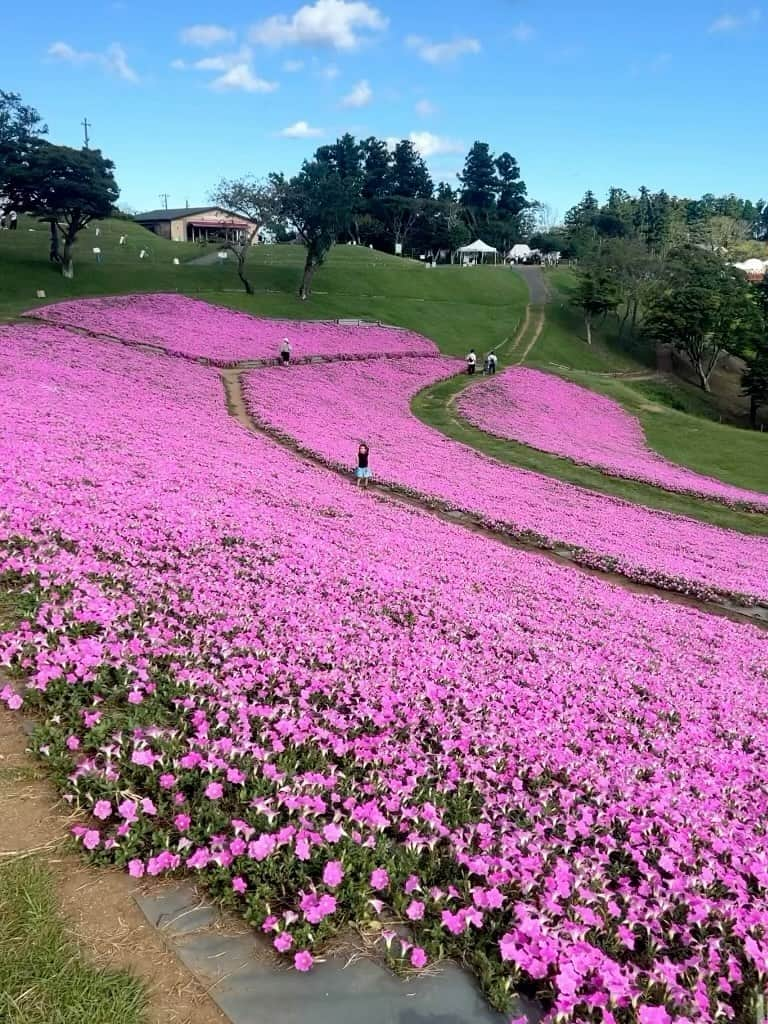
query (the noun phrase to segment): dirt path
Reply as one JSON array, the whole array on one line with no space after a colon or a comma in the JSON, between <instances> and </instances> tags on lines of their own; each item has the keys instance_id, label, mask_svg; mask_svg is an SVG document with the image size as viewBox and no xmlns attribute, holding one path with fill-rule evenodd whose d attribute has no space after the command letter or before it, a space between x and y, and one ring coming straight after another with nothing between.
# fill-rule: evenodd
<instances>
[{"instance_id":1,"label":"dirt path","mask_svg":"<svg viewBox=\"0 0 768 1024\"><path fill-rule=\"evenodd\" d=\"M0 709L0 867L18 858L37 856L51 871L65 921L89 961L102 968L128 969L143 981L150 997L148 1024L226 1024L226 1020L203 989L166 945L161 933L149 924L132 899L137 887L128 875L114 869L97 869L68 848L69 828L76 821L28 752L19 714ZM151 888L162 889L162 883Z\"/></svg>"}]
</instances>

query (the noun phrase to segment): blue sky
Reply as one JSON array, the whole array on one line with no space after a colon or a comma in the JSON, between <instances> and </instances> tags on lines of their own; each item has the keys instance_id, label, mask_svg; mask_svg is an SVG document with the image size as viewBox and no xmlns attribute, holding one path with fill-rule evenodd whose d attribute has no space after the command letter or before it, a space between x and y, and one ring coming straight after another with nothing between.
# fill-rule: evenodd
<instances>
[{"instance_id":1,"label":"blue sky","mask_svg":"<svg viewBox=\"0 0 768 1024\"><path fill-rule=\"evenodd\" d=\"M563 0L481 0L256 0L249 4L131 0L38 0L37 4L18 5L4 29L1 87L19 92L46 117L53 141L79 146L84 115L92 123L91 142L115 161L124 204L139 210L158 207L160 193L168 192L170 206L202 203L219 177L295 170L317 145L348 130L359 136L413 137L437 178L453 181L468 147L477 138L518 157L531 194L561 215L590 187L602 195L613 184L633 190L642 184L680 194L733 191L754 198L768 195L768 137L764 130L768 94L763 72L768 34L768 13L748 0L647 0L641 5L594 0L579 5Z\"/></svg>"}]
</instances>

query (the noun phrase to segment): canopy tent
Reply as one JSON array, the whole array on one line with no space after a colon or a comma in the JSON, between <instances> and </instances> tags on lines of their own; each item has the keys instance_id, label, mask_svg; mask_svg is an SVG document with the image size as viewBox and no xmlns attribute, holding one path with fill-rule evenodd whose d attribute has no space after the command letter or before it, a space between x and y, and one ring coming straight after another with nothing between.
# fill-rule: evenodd
<instances>
[{"instance_id":1,"label":"canopy tent","mask_svg":"<svg viewBox=\"0 0 768 1024\"><path fill-rule=\"evenodd\" d=\"M517 263L529 261L533 255L533 251L530 246L524 243L518 243L512 247L507 256L510 261Z\"/></svg>"},{"instance_id":2,"label":"canopy tent","mask_svg":"<svg viewBox=\"0 0 768 1024\"><path fill-rule=\"evenodd\" d=\"M495 264L498 250L478 238L476 241L471 244L459 248L458 251L462 263L469 262L482 262L483 258L488 255L493 254Z\"/></svg>"},{"instance_id":3,"label":"canopy tent","mask_svg":"<svg viewBox=\"0 0 768 1024\"><path fill-rule=\"evenodd\" d=\"M768 260L761 260L758 258L750 258L742 262L733 263L733 266L745 273L750 280L759 281L765 277L768 272Z\"/></svg>"}]
</instances>

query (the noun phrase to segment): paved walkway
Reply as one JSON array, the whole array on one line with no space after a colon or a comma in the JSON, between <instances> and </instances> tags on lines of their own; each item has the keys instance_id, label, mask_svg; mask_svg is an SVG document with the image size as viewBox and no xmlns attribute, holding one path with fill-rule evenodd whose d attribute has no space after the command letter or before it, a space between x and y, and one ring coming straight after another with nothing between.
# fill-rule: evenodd
<instances>
[{"instance_id":1,"label":"paved walkway","mask_svg":"<svg viewBox=\"0 0 768 1024\"><path fill-rule=\"evenodd\" d=\"M512 270L521 276L525 281L528 287L530 298L530 304L533 306L542 306L549 302L549 290L544 273L541 267L537 265L512 265Z\"/></svg>"}]
</instances>

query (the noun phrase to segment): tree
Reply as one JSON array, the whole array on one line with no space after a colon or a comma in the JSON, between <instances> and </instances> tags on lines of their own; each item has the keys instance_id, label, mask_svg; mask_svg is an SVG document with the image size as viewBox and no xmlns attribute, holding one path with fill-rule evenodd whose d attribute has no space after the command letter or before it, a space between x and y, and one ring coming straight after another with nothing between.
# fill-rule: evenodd
<instances>
[{"instance_id":1,"label":"tree","mask_svg":"<svg viewBox=\"0 0 768 1024\"><path fill-rule=\"evenodd\" d=\"M687 356L703 390L709 391L711 375L723 351L744 349L757 330L758 312L756 303L746 278L717 255L692 246L686 246L671 253L662 276L651 297L646 325L647 332L658 340L667 341Z\"/></svg>"},{"instance_id":2,"label":"tree","mask_svg":"<svg viewBox=\"0 0 768 1024\"><path fill-rule=\"evenodd\" d=\"M764 405L768 405L768 338L763 344L747 361L747 366L742 375L742 394L750 399L750 421L753 428L757 428L757 416L759 408Z\"/></svg>"},{"instance_id":3,"label":"tree","mask_svg":"<svg viewBox=\"0 0 768 1024\"><path fill-rule=\"evenodd\" d=\"M48 128L42 121L40 114L32 107L24 104L19 94L0 90L0 146L12 145L17 146L22 145L30 140L47 134Z\"/></svg>"},{"instance_id":4,"label":"tree","mask_svg":"<svg viewBox=\"0 0 768 1024\"><path fill-rule=\"evenodd\" d=\"M463 171L458 176L461 186L460 201L466 212L467 218L473 229L477 229L481 223L487 223L496 208L496 196L498 189L497 168L487 143L476 141L469 151L465 159Z\"/></svg>"},{"instance_id":5,"label":"tree","mask_svg":"<svg viewBox=\"0 0 768 1024\"><path fill-rule=\"evenodd\" d=\"M337 174L350 195L351 201L351 216L343 232L353 241L360 242L359 218L366 212L366 205L363 201L362 190L364 180L363 153L362 146L350 133L346 133L334 143L318 148L314 158L321 163L327 163Z\"/></svg>"},{"instance_id":6,"label":"tree","mask_svg":"<svg viewBox=\"0 0 768 1024\"><path fill-rule=\"evenodd\" d=\"M322 265L339 234L349 223L352 211L352 196L335 169L328 162L315 160L305 161L299 174L287 181L283 175L271 175L270 180L280 198L280 213L294 225L306 248L306 259L299 294L300 299L306 300L311 293L312 279L318 267Z\"/></svg>"},{"instance_id":7,"label":"tree","mask_svg":"<svg viewBox=\"0 0 768 1024\"><path fill-rule=\"evenodd\" d=\"M260 181L251 177L244 177L240 179L221 179L209 195L210 201L253 222L253 227L241 236L238 241L228 242L223 246L235 254L237 261L237 272L247 294L254 295L254 290L245 272L247 257L261 230L274 225L280 208L280 201L274 183Z\"/></svg>"},{"instance_id":8,"label":"tree","mask_svg":"<svg viewBox=\"0 0 768 1024\"><path fill-rule=\"evenodd\" d=\"M501 218L515 218L529 206L529 202L527 198L527 186L521 179L521 174L518 161L507 152L503 152L494 162L498 177L498 191L497 208Z\"/></svg>"},{"instance_id":9,"label":"tree","mask_svg":"<svg viewBox=\"0 0 768 1024\"><path fill-rule=\"evenodd\" d=\"M604 261L599 260L579 271L577 286L573 294L572 302L581 310L584 318L587 344L592 344L592 329L594 318L612 311L616 309L621 299L621 292L613 269Z\"/></svg>"},{"instance_id":10,"label":"tree","mask_svg":"<svg viewBox=\"0 0 768 1024\"><path fill-rule=\"evenodd\" d=\"M392 178L391 169L392 160L390 151L386 142L375 137L370 137L361 142L361 147L363 159L363 182L361 192L364 199L368 201L381 199L388 194Z\"/></svg>"},{"instance_id":11,"label":"tree","mask_svg":"<svg viewBox=\"0 0 768 1024\"><path fill-rule=\"evenodd\" d=\"M434 186L425 163L413 144L410 140L402 140L396 144L392 155L390 173L387 188L389 195L412 199L428 200L432 197Z\"/></svg>"},{"instance_id":12,"label":"tree","mask_svg":"<svg viewBox=\"0 0 768 1024\"><path fill-rule=\"evenodd\" d=\"M100 150L74 149L36 139L22 156L7 169L7 190L10 200L18 210L29 213L51 225L52 239L51 257L62 266L62 275L71 279L74 275L72 252L78 235L92 220L107 218L112 212L120 192L113 175L114 163L103 157ZM59 237L63 243L63 251L59 252Z\"/></svg>"}]
</instances>

